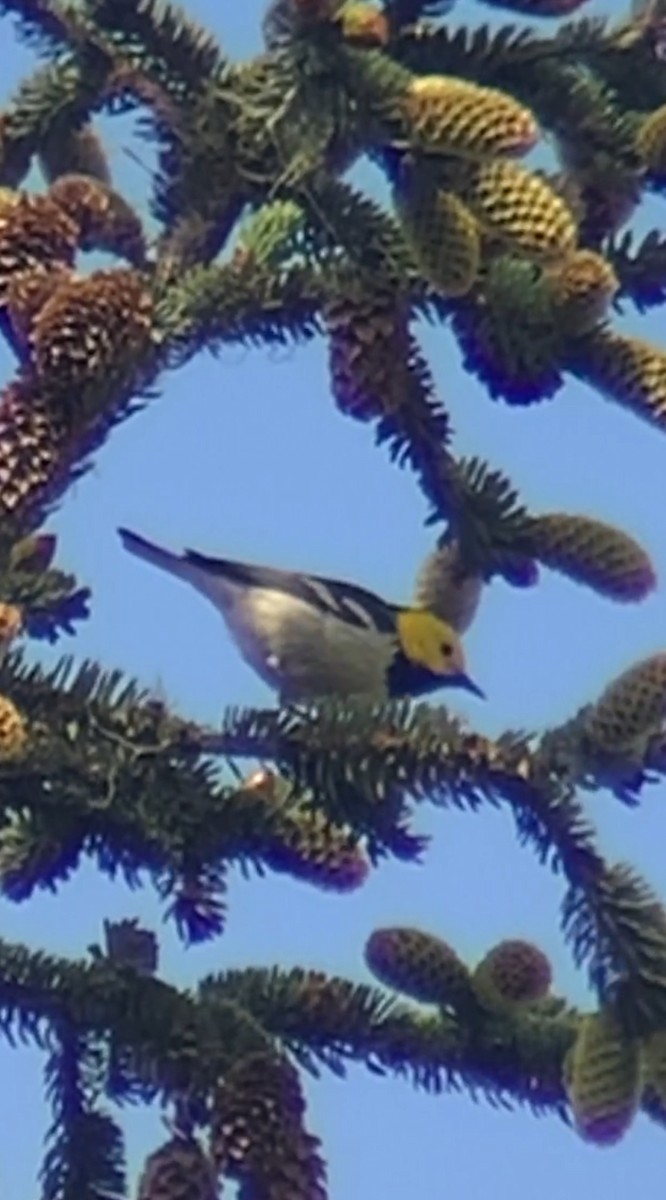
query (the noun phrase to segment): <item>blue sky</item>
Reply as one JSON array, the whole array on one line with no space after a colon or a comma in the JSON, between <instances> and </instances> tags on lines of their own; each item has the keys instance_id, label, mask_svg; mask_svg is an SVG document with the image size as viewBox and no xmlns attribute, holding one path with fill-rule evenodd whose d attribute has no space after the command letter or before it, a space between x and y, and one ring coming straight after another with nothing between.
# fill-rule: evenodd
<instances>
[{"instance_id":1,"label":"blue sky","mask_svg":"<svg viewBox=\"0 0 666 1200\"><path fill-rule=\"evenodd\" d=\"M49 526L59 535L59 564L94 589L93 617L62 650L122 669L161 691L181 714L213 723L227 704L266 705L271 695L239 659L213 608L188 589L122 553L115 528L123 523L166 543L350 578L398 600L409 598L418 565L433 543L415 480L373 446L372 430L337 413L329 395L323 344L275 352L227 348L218 360L205 356L162 381L163 395L114 434L89 475L72 490ZM231 882L228 930L218 941L185 952L149 890L133 894L86 867L55 896L41 895L19 908L0 900L4 937L77 957L100 938L103 917L137 916L160 932L163 975L177 985L188 985L208 971L246 965L306 965L368 981L361 950L372 929L387 924L415 925L445 937L471 962L502 937L531 937L552 957L556 988L581 1006L593 1003L558 933L558 909L563 884L517 844L507 812L464 814L423 807L417 825L434 839L423 867L387 863L358 894L329 896L281 877ZM622 1144L609 1152L586 1146L564 1125L521 1112L506 1114L462 1095L428 1096L399 1081L378 1079L357 1068L345 1083L332 1077L308 1085L310 1127L322 1136L329 1165L331 1200L494 1196L498 1200L531 1200L537 1183L541 1200L640 1189L642 1200L654 1200L663 1193L663 1132L642 1117ZM520 410L493 403L462 371L455 345L445 330L428 327L421 337L455 426L457 452L480 455L508 473L533 511L575 510L618 523L647 546L662 578L666 576L666 533L663 522L666 439L573 380L552 402ZM487 704L457 695L454 707L490 736L507 727L541 729L565 719L633 661L665 646L663 584L642 606L618 606L545 571L539 587L525 593L494 583L467 638L470 668L489 696ZM42 1101L42 1059L36 1051L1 1049L0 1090L1 1141L0 1188L18 1200L30 1200L48 1116ZM641 808L629 812L603 792L587 799L606 856L633 861L662 895L666 893L663 787L646 790ZM230 55L244 57L257 49L263 2L248 0L241 6L190 0L186 10L218 34ZM150 148L133 140L131 121L104 122L120 188L145 212ZM123 1117L133 1169L164 1136L157 1112L127 1111ZM7 95L33 62L25 47L11 47L11 21L1 24L3 83ZM659 341L659 312L643 318L627 313L623 328ZM475 25L499 15L472 0L459 0L455 18ZM646 206L639 228L664 224L664 201ZM11 357L0 347L0 383L12 374ZM585 13L617 12L614 3L592 3ZM132 145L148 169L137 166L125 152Z\"/></svg>"}]
</instances>

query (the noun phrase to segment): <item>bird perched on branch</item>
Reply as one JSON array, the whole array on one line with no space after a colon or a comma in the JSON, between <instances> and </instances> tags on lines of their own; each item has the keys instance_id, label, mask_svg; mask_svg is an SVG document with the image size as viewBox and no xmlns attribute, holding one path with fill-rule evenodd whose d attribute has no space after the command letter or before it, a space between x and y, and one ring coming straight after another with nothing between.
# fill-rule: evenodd
<instances>
[{"instance_id":1,"label":"bird perched on branch","mask_svg":"<svg viewBox=\"0 0 666 1200\"><path fill-rule=\"evenodd\" d=\"M452 626L425 608L404 608L390 603L356 585L305 574L209 557L187 549L182 556L161 548L123 528L119 534L127 551L187 581L209 599L221 613L245 661L277 692L282 703L330 697L360 696L378 699L422 695L447 686L456 686L484 696L466 673L462 643Z\"/></svg>"}]
</instances>

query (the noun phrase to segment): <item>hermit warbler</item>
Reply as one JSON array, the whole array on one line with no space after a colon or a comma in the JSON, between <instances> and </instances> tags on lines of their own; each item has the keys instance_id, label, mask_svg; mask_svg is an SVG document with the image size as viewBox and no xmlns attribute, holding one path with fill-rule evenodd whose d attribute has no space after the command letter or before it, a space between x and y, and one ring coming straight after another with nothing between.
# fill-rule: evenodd
<instances>
[{"instance_id":1,"label":"hermit warbler","mask_svg":"<svg viewBox=\"0 0 666 1200\"><path fill-rule=\"evenodd\" d=\"M213 558L188 550L180 557L123 528L119 533L127 551L189 582L219 609L244 659L277 693L284 704L328 696L361 696L373 699L425 694L444 686L457 686L484 695L465 673L464 655L458 635L450 625L425 608L401 608L356 585L290 571Z\"/></svg>"}]
</instances>

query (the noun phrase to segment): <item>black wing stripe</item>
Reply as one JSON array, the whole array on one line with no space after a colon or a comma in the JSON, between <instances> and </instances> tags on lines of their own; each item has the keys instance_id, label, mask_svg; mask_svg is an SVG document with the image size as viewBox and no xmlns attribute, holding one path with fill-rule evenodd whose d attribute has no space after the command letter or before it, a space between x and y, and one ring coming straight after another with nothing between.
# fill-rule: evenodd
<instances>
[{"instance_id":1,"label":"black wing stripe","mask_svg":"<svg viewBox=\"0 0 666 1200\"><path fill-rule=\"evenodd\" d=\"M371 592L354 584L312 576L266 567L210 557L188 549L185 554L188 562L212 574L247 587L268 588L293 596L329 614L361 628L373 628L382 633L395 633L397 608Z\"/></svg>"}]
</instances>

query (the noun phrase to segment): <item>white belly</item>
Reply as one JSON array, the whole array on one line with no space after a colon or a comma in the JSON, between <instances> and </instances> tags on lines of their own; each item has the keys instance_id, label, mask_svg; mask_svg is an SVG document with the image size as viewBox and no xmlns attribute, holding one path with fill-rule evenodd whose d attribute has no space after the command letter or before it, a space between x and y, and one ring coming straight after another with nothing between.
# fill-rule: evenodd
<instances>
[{"instance_id":1,"label":"white belly","mask_svg":"<svg viewBox=\"0 0 666 1200\"><path fill-rule=\"evenodd\" d=\"M331 616L318 613L303 601L276 591L240 587L225 580L205 578L195 585L211 599L221 613L243 657L258 674L285 699L295 700L327 695L371 695L380 698L386 697L386 672L395 651L390 639L371 630L354 627Z\"/></svg>"}]
</instances>

